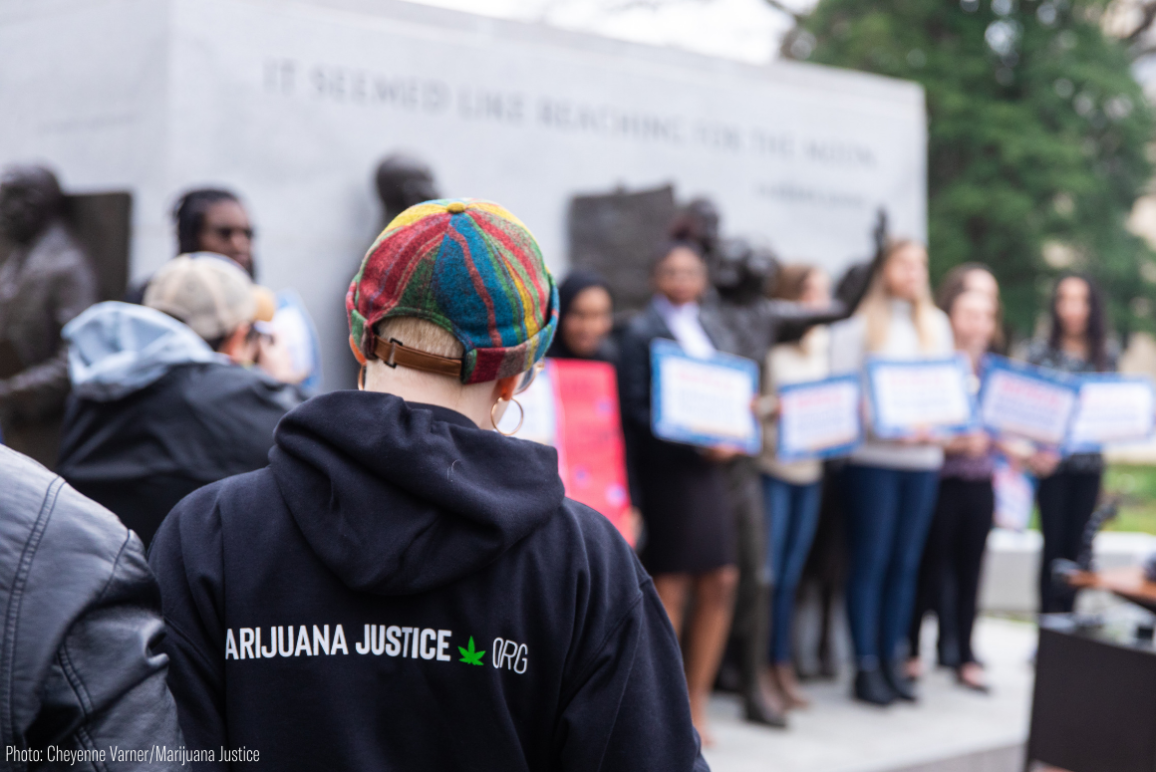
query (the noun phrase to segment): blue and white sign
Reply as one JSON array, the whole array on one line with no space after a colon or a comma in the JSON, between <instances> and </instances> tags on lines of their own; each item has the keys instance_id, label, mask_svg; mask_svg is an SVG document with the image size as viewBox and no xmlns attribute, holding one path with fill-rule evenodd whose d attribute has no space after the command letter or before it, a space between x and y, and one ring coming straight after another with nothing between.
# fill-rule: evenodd
<instances>
[{"instance_id":1,"label":"blue and white sign","mask_svg":"<svg viewBox=\"0 0 1156 772\"><path fill-rule=\"evenodd\" d=\"M859 376L851 374L809 382L781 385L778 391L779 417L777 429L777 458L783 462L834 457L848 455L863 439L861 382Z\"/></svg>"},{"instance_id":2,"label":"blue and white sign","mask_svg":"<svg viewBox=\"0 0 1156 772\"><path fill-rule=\"evenodd\" d=\"M1035 503L1036 484L1034 478L1019 466L1011 463L1005 455L1000 454L996 456L992 480L995 505L993 516L994 524L998 527L1019 532L1026 530L1029 524Z\"/></svg>"},{"instance_id":3,"label":"blue and white sign","mask_svg":"<svg viewBox=\"0 0 1156 772\"><path fill-rule=\"evenodd\" d=\"M1156 429L1156 391L1151 380L1145 377L1110 374L1083 375L1080 379L1078 398L1064 447L1065 452L1095 452L1107 444L1137 442L1150 439Z\"/></svg>"},{"instance_id":4,"label":"blue and white sign","mask_svg":"<svg viewBox=\"0 0 1156 772\"><path fill-rule=\"evenodd\" d=\"M948 435L967 431L975 426L975 405L969 383L972 378L969 364L963 356L910 359L892 359L881 357L868 357L866 365L866 377L871 409L873 433L882 438L902 438L928 432L939 435Z\"/></svg>"},{"instance_id":5,"label":"blue and white sign","mask_svg":"<svg viewBox=\"0 0 1156 772\"><path fill-rule=\"evenodd\" d=\"M317 394L322 384L322 370L320 348L315 324L299 294L290 288L276 293L276 309L273 319L267 323L258 323L258 330L276 335L288 349L294 371L301 375L300 387L309 395Z\"/></svg>"},{"instance_id":6,"label":"blue and white sign","mask_svg":"<svg viewBox=\"0 0 1156 772\"><path fill-rule=\"evenodd\" d=\"M758 395L759 369L755 362L741 357L717 353L708 358L696 358L686 354L678 344L670 340L656 339L651 343L652 387L652 427L655 435L666 440L706 447L734 447L754 456L761 448L761 427L752 409L753 400Z\"/></svg>"},{"instance_id":7,"label":"blue and white sign","mask_svg":"<svg viewBox=\"0 0 1156 772\"><path fill-rule=\"evenodd\" d=\"M996 436L1024 438L1044 445L1059 447L1064 445L1079 396L1079 380L1059 372L1015 362L999 356L990 355L985 358L983 384L981 390L979 416L983 427Z\"/></svg>"}]
</instances>

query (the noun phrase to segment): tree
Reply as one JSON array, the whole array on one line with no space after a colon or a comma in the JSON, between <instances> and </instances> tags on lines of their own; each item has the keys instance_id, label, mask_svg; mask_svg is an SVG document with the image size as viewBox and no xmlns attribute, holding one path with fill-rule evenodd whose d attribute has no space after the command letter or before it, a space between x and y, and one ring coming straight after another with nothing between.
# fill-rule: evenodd
<instances>
[{"instance_id":1,"label":"tree","mask_svg":"<svg viewBox=\"0 0 1156 772\"><path fill-rule=\"evenodd\" d=\"M925 87L929 120L929 243L934 278L963 261L982 261L992 266L1003 287L1008 323L1019 336L1030 334L1053 276L1064 268L1087 270L1102 282L1110 298L1110 311L1117 330L1152 329L1146 277L1156 275L1156 253L1125 227L1129 212L1153 174L1145 149L1153 138L1153 112L1129 69L1134 56L1149 53L1138 46L1156 14L1156 2L1142 5L1135 33L1115 38L1105 34L1101 22L1107 0L823 0L783 40L784 56L918 81Z\"/></svg>"}]
</instances>

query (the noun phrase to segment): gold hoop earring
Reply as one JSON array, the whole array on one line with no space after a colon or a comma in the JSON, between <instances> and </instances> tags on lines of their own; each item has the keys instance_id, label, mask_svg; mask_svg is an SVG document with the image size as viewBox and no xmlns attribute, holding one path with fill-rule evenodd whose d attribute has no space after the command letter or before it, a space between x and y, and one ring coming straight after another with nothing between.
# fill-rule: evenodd
<instances>
[{"instance_id":1,"label":"gold hoop earring","mask_svg":"<svg viewBox=\"0 0 1156 772\"><path fill-rule=\"evenodd\" d=\"M490 416L493 429L504 436L513 436L520 430L524 422L525 416L524 408L516 399L512 398L508 401L517 406L520 412L520 417L517 426L510 432L503 432L498 426L493 413L502 400L495 402L491 409Z\"/></svg>"}]
</instances>

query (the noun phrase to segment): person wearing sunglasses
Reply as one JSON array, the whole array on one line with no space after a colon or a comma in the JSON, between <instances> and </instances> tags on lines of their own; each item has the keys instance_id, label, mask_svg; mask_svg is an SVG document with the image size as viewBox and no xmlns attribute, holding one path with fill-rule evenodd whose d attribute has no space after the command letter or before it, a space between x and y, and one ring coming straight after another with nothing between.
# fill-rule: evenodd
<instances>
[{"instance_id":1,"label":"person wearing sunglasses","mask_svg":"<svg viewBox=\"0 0 1156 772\"><path fill-rule=\"evenodd\" d=\"M236 194L228 190L217 188L198 188L187 191L179 197L171 213L177 238L177 254L213 253L230 259L255 280L257 273L252 251L255 232L246 209ZM141 305L149 279L129 286L124 295L125 302Z\"/></svg>"},{"instance_id":2,"label":"person wearing sunglasses","mask_svg":"<svg viewBox=\"0 0 1156 772\"><path fill-rule=\"evenodd\" d=\"M252 251L255 232L246 209L236 194L222 188L197 188L184 193L173 208L172 215L176 230L179 254L211 254L231 260L255 281L257 273ZM294 355L293 350L313 346L312 341L301 341L302 335L295 334L295 328L284 329L276 320L277 308L272 308L270 319L255 327L251 343L256 349L253 363L280 382L304 385L308 394L314 390L307 379L311 374L310 356ZM142 304L148 279L127 289L124 298L127 303ZM271 295L267 298L275 306L279 305L277 298Z\"/></svg>"},{"instance_id":3,"label":"person wearing sunglasses","mask_svg":"<svg viewBox=\"0 0 1156 772\"><path fill-rule=\"evenodd\" d=\"M228 190L211 188L190 190L180 198L174 210L173 216L176 226L180 253L209 252L223 255L231 259L255 279L256 271L252 250L255 232L246 209L237 196Z\"/></svg>"},{"instance_id":4,"label":"person wearing sunglasses","mask_svg":"<svg viewBox=\"0 0 1156 772\"><path fill-rule=\"evenodd\" d=\"M516 217L497 204L473 199L433 200L402 211L371 246L346 295L351 350L362 367L359 390L337 390L311 399L281 419L267 468L204 488L175 507L153 542L149 560L161 586L171 684L190 752L224 749L274 769L707 770L693 726L677 641L650 579L611 522L592 510L565 498L554 448L502 435L497 427L546 354L558 324L558 292L533 237Z\"/></svg>"}]
</instances>

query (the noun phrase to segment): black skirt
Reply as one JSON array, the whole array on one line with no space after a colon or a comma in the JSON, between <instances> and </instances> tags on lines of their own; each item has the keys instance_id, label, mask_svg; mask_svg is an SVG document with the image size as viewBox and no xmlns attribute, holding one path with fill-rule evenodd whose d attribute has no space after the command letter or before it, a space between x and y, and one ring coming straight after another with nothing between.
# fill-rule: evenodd
<instances>
[{"instance_id":1,"label":"black skirt","mask_svg":"<svg viewBox=\"0 0 1156 772\"><path fill-rule=\"evenodd\" d=\"M652 437L643 438L637 453L638 482L642 499L640 508L647 528L646 542L642 556L643 564L652 575L680 573L698 574L736 563L736 542L734 518L729 503L723 466L708 461L692 448L662 441Z\"/></svg>"}]
</instances>

